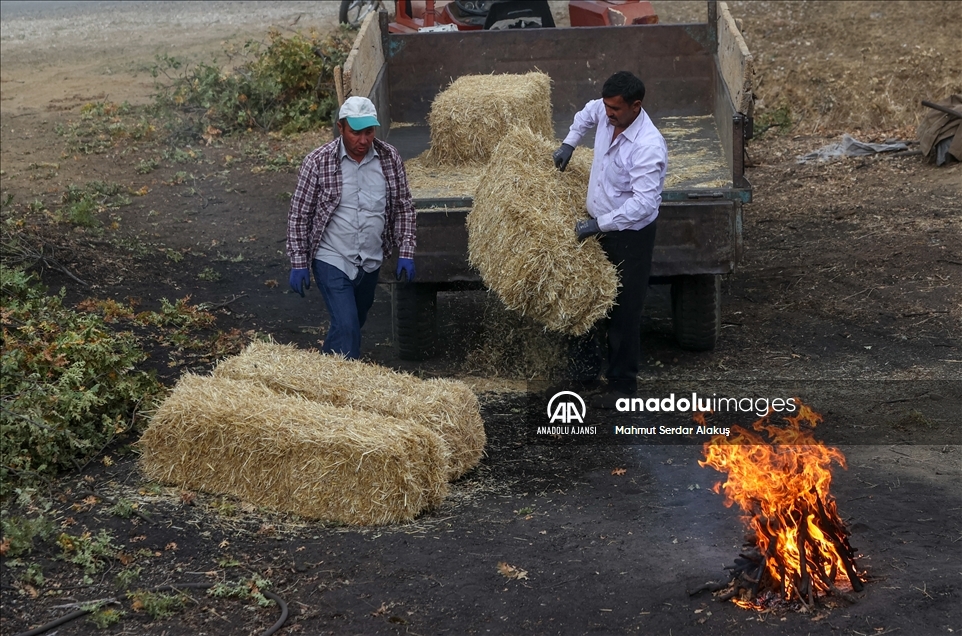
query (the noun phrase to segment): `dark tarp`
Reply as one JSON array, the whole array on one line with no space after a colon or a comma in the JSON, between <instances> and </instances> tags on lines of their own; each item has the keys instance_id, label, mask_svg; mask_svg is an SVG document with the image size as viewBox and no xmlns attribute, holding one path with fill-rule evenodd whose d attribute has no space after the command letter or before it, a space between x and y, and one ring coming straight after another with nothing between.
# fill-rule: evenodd
<instances>
[{"instance_id":1,"label":"dark tarp","mask_svg":"<svg viewBox=\"0 0 962 636\"><path fill-rule=\"evenodd\" d=\"M946 154L951 155L958 161L962 161L962 132L959 127L962 123L962 118L939 110L929 108L918 128L918 138L923 156L934 158L937 165L943 165L947 159ZM958 112L962 113L962 95L951 95L949 99L937 103Z\"/></svg>"}]
</instances>

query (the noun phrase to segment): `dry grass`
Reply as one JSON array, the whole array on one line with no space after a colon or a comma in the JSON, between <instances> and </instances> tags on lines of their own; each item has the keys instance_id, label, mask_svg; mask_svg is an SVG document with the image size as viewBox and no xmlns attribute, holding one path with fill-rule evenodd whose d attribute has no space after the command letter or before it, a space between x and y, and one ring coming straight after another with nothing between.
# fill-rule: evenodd
<instances>
[{"instance_id":1,"label":"dry grass","mask_svg":"<svg viewBox=\"0 0 962 636\"><path fill-rule=\"evenodd\" d=\"M466 372L495 378L549 381L561 376L567 362L567 339L564 335L549 331L534 321L506 308L495 295L491 293L485 305L482 323L483 333L480 345L468 353L465 363Z\"/></svg>"},{"instance_id":2,"label":"dry grass","mask_svg":"<svg viewBox=\"0 0 962 636\"><path fill-rule=\"evenodd\" d=\"M463 76L457 79L434 99L428 119L431 129L431 148L425 157L429 162L441 166L455 166L484 163L512 125L525 125L538 133L549 137L553 136L550 77L544 73L531 72L523 75L508 74Z\"/></svg>"},{"instance_id":3,"label":"dry grass","mask_svg":"<svg viewBox=\"0 0 962 636\"><path fill-rule=\"evenodd\" d=\"M513 127L496 149L478 188L472 212L467 217L470 262L477 268L486 285L497 294L506 307L532 319L552 330L573 335L585 334L613 305L619 283L614 266L608 261L595 237L579 244L573 231L576 220L587 217L585 202L591 159L589 151L577 150L565 173L557 171L550 157L557 143L526 128Z\"/></svg>"},{"instance_id":4,"label":"dry grass","mask_svg":"<svg viewBox=\"0 0 962 636\"><path fill-rule=\"evenodd\" d=\"M919 105L921 99L940 100L962 91L962 40L959 36L959 26L962 22L962 3L952 1L926 2L757 2L731 1L732 16L742 21L744 35L756 61L756 118L763 120L781 108L791 114L795 132L833 134L863 130L893 131L904 128L910 136L927 110Z\"/></svg>"},{"instance_id":5,"label":"dry grass","mask_svg":"<svg viewBox=\"0 0 962 636\"><path fill-rule=\"evenodd\" d=\"M372 364L271 343L254 342L239 355L228 358L219 363L212 374L217 377L259 382L273 390L340 407L346 407L378 416L410 421L428 428L440 436L450 453L446 468L448 479L457 478L475 467L483 454L486 439L478 401L474 393L463 383L444 379L424 380Z\"/></svg>"},{"instance_id":6,"label":"dry grass","mask_svg":"<svg viewBox=\"0 0 962 636\"><path fill-rule=\"evenodd\" d=\"M405 162L405 168L412 194L416 198L442 198L473 197L481 178L484 168L483 164L467 164L459 166L438 166L429 157L429 150L416 157Z\"/></svg>"},{"instance_id":7,"label":"dry grass","mask_svg":"<svg viewBox=\"0 0 962 636\"><path fill-rule=\"evenodd\" d=\"M312 518L362 525L374 525L409 521L423 511L439 505L448 492L449 449L439 435L422 425L373 413L319 403L300 396L280 394L257 382L186 374L153 417L139 444L142 450L141 467L148 478L188 489L233 495L255 504Z\"/></svg>"}]
</instances>

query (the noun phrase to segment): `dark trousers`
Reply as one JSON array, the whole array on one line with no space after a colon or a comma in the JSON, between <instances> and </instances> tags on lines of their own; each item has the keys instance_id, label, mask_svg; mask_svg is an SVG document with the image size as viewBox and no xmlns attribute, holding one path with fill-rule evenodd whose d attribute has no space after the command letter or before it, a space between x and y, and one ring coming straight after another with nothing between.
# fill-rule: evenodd
<instances>
[{"instance_id":1,"label":"dark trousers","mask_svg":"<svg viewBox=\"0 0 962 636\"><path fill-rule=\"evenodd\" d=\"M322 352L340 354L350 359L360 358L360 333L373 302L380 270L369 273L360 270L356 279L352 280L338 268L319 260L315 259L313 263L314 276L322 295L330 316L330 327L322 347Z\"/></svg>"},{"instance_id":2,"label":"dark trousers","mask_svg":"<svg viewBox=\"0 0 962 636\"><path fill-rule=\"evenodd\" d=\"M618 272L621 286L607 322L608 368L605 374L610 388L624 393L634 393L637 389L637 377L640 365L641 349L640 327L651 268L656 231L656 221L639 230L630 230L606 233L600 236L600 242L609 261L614 264Z\"/></svg>"}]
</instances>

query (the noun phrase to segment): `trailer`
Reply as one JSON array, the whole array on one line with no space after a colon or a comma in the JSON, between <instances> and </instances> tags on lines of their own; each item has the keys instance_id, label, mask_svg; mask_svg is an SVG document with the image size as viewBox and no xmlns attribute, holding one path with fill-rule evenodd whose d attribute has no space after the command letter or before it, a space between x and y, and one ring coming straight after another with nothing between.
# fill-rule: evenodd
<instances>
[{"instance_id":1,"label":"trailer","mask_svg":"<svg viewBox=\"0 0 962 636\"><path fill-rule=\"evenodd\" d=\"M746 141L752 137L752 58L725 3L709 1L704 23L389 34L387 13L371 14L364 22L343 70L344 94L368 96L376 104L381 124L381 136L398 148L406 162L428 149L431 134L426 120L434 97L460 75L544 71L551 77L555 134L562 140L576 112L588 101L599 97L603 81L617 70L631 70L646 83L645 109L667 140L669 163L652 266L651 284L670 284L674 335L682 348L708 351L715 346L721 326L721 277L734 272L742 254L742 206L752 200L752 188L744 175ZM465 219L472 206L471 190L454 177L446 185L411 183L418 218L417 281L396 283L393 263L384 264L381 282L391 285L394 332L401 359L422 360L432 356L437 333L436 305L438 291L483 288L479 275L468 263Z\"/></svg>"}]
</instances>

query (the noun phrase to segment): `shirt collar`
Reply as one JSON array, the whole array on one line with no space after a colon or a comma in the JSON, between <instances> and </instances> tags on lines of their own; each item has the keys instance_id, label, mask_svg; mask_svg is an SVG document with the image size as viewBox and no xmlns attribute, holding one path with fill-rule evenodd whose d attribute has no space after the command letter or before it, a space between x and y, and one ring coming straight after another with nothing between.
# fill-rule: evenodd
<instances>
[{"instance_id":1,"label":"shirt collar","mask_svg":"<svg viewBox=\"0 0 962 636\"><path fill-rule=\"evenodd\" d=\"M636 141L646 124L647 115L644 109L642 108L638 115L629 127L624 130L621 134L632 141Z\"/></svg>"}]
</instances>

